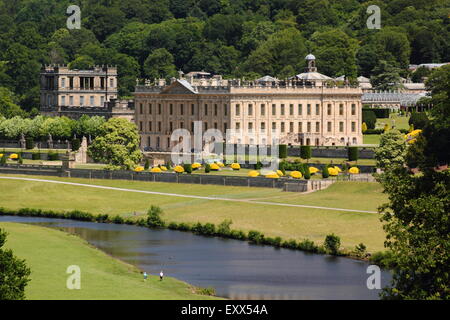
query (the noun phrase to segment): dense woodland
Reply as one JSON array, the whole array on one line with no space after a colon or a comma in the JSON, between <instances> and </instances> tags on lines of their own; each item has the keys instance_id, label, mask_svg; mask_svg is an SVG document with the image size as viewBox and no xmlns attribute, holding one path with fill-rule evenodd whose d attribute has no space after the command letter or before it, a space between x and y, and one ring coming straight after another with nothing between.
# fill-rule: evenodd
<instances>
[{"instance_id":1,"label":"dense woodland","mask_svg":"<svg viewBox=\"0 0 450 320\"><path fill-rule=\"evenodd\" d=\"M178 70L188 71L203 70L229 77L252 78L268 74L282 78L301 72L304 67L304 56L311 51L316 56L319 71L330 76L375 76L394 72L407 78L407 65L414 64L450 61L450 35L449 14L450 0L386 0L380 1L346 0L78 0L0 0L0 112L9 117L21 113L20 109L30 111L39 105L39 72L42 64L68 64L73 68L86 68L95 64L117 65L119 70L120 96L131 96L137 78L175 77ZM376 3L381 9L381 30L369 30L366 26L367 6ZM67 7L75 3L81 7L81 30L66 29Z\"/></svg>"}]
</instances>

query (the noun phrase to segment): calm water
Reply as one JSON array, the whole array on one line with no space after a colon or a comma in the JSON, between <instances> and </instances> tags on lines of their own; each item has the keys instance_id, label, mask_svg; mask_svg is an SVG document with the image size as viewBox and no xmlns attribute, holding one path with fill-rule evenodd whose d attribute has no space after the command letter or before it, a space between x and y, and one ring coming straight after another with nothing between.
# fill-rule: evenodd
<instances>
[{"instance_id":1,"label":"calm water","mask_svg":"<svg viewBox=\"0 0 450 320\"><path fill-rule=\"evenodd\" d=\"M368 290L366 286L367 274L366 269L369 264L361 261L323 255L312 254L267 246L252 245L242 241L198 236L190 233L167 230L152 230L136 226L92 223L58 219L0 216L0 221L31 223L60 229L76 234L98 248L110 254L154 275L163 270L166 276L171 276L197 286L206 287L215 287L217 295L233 299L378 299L379 290ZM388 284L391 277L388 272L382 272L382 286Z\"/></svg>"}]
</instances>

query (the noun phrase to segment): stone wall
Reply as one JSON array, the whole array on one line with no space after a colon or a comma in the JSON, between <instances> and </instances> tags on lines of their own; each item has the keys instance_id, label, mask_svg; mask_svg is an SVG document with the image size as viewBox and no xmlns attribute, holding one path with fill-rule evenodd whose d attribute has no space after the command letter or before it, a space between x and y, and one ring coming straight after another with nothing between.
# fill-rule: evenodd
<instances>
[{"instance_id":1,"label":"stone wall","mask_svg":"<svg viewBox=\"0 0 450 320\"><path fill-rule=\"evenodd\" d=\"M290 178L273 179L262 177L251 178L251 177L226 176L218 175L191 175L171 173L160 173L142 172L138 173L130 171L114 171L64 168L53 166L31 165L8 164L0 167L0 173L7 174L54 176L91 179L101 179L124 180L191 184L214 185L249 187L274 188L292 192L302 192L325 189L335 181L333 180L297 180Z\"/></svg>"}]
</instances>

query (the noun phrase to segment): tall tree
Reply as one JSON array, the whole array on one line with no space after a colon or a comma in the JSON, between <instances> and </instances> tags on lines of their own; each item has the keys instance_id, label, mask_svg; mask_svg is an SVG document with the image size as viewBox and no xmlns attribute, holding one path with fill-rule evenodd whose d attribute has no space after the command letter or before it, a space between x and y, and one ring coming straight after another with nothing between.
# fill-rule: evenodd
<instances>
[{"instance_id":1,"label":"tall tree","mask_svg":"<svg viewBox=\"0 0 450 320\"><path fill-rule=\"evenodd\" d=\"M142 155L139 148L140 144L140 140L136 125L125 119L117 118L111 118L101 126L100 132L89 147L88 151L90 156L96 161L108 164L107 169L132 169L141 159Z\"/></svg>"},{"instance_id":2,"label":"tall tree","mask_svg":"<svg viewBox=\"0 0 450 320\"><path fill-rule=\"evenodd\" d=\"M21 300L25 299L25 289L30 279L31 270L27 266L24 260L19 259L14 255L12 250L3 248L6 242L7 234L4 230L0 229L0 300Z\"/></svg>"},{"instance_id":3,"label":"tall tree","mask_svg":"<svg viewBox=\"0 0 450 320\"><path fill-rule=\"evenodd\" d=\"M448 115L450 107L448 96L449 90L450 68L440 68L432 73L428 86L437 98L436 104L432 110L433 117L421 136L417 140L408 150L407 158L409 163L415 162L421 170L421 174L414 174L400 164L389 169L379 178L389 198L389 202L380 208L383 215L381 219L385 224L384 228L387 233L386 247L392 251L394 260L393 279L391 285L383 290L383 297L387 299L450 299L450 274L447 269L450 262L450 221L449 217L450 207L450 170L439 171L435 166L450 163L450 129Z\"/></svg>"},{"instance_id":4,"label":"tall tree","mask_svg":"<svg viewBox=\"0 0 450 320\"><path fill-rule=\"evenodd\" d=\"M172 54L164 48L160 48L153 51L147 58L144 63L144 72L146 76L150 79L161 78L165 78L176 77L177 73L174 63L174 60Z\"/></svg>"}]
</instances>

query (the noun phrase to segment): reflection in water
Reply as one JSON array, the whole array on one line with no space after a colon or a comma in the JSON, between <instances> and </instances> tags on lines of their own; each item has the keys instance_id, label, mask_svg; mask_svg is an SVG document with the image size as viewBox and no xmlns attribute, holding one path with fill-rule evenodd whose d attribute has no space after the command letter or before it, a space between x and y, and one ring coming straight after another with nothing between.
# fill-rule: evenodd
<instances>
[{"instance_id":1,"label":"reflection in water","mask_svg":"<svg viewBox=\"0 0 450 320\"><path fill-rule=\"evenodd\" d=\"M164 270L165 275L174 277L197 286L215 287L217 295L235 299L378 299L378 290L368 290L366 286L367 277L366 270L368 264L364 262L343 258L311 254L284 249L277 249L267 246L252 245L242 241L214 238L208 238L187 233L169 230L152 230L136 226L92 223L57 219L17 217L0 217L0 221L26 222L61 229L79 236L98 248L115 257L137 266L151 275L157 275L160 270ZM390 279L389 273L382 272L382 285L386 285Z\"/></svg>"}]
</instances>

